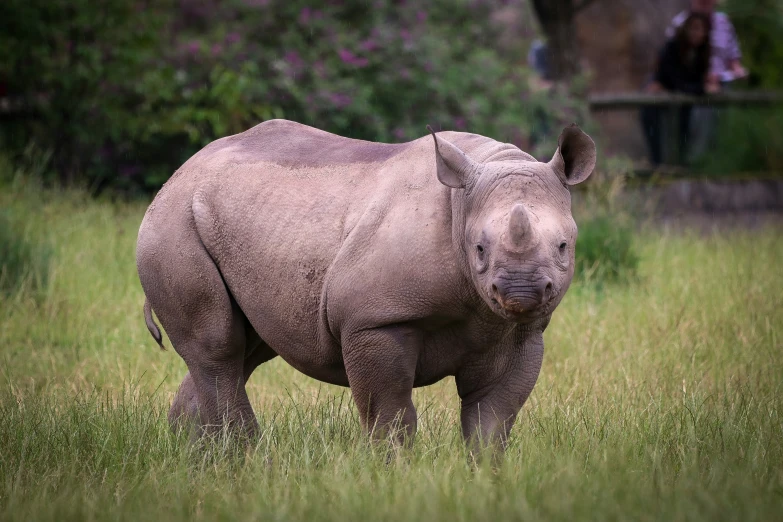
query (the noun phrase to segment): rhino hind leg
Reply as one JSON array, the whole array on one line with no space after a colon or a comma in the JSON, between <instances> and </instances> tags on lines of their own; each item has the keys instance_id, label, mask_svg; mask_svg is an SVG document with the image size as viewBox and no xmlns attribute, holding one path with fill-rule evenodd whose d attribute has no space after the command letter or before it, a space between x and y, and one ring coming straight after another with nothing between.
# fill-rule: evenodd
<instances>
[{"instance_id":1,"label":"rhino hind leg","mask_svg":"<svg viewBox=\"0 0 783 522\"><path fill-rule=\"evenodd\" d=\"M169 424L175 433L181 430L193 431L199 426L200 417L194 380L189 372L185 376L176 394L168 415ZM277 355L269 346L260 339L254 330L248 329L247 347L243 368L245 386L256 368L265 362L269 361Z\"/></svg>"},{"instance_id":2,"label":"rhino hind leg","mask_svg":"<svg viewBox=\"0 0 783 522\"><path fill-rule=\"evenodd\" d=\"M199 413L197 396L194 382L190 373L188 371L179 387L168 414L168 421L173 431L176 433L182 430L189 431L195 430L199 424Z\"/></svg>"},{"instance_id":3,"label":"rhino hind leg","mask_svg":"<svg viewBox=\"0 0 783 522\"><path fill-rule=\"evenodd\" d=\"M147 241L147 236L140 236L137 252L137 264L142 285L149 302L165 330L175 350L184 360L189 371L178 392L169 416L175 425L182 425L182 415L198 420L194 436L218 434L225 429L238 435L251 436L257 432L258 425L245 389L246 354L256 346L249 344L248 321L228 291L218 269L195 233L188 238L188 233L169 238L165 236L167 232L177 233L176 227L161 228L163 233Z\"/></svg>"}]
</instances>

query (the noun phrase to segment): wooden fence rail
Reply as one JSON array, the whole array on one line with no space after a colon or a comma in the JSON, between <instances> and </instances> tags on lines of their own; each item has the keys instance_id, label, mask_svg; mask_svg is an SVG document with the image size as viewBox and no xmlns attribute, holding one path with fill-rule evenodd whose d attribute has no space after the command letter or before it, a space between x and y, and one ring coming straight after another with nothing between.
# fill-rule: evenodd
<instances>
[{"instance_id":1,"label":"wooden fence rail","mask_svg":"<svg viewBox=\"0 0 783 522\"><path fill-rule=\"evenodd\" d=\"M728 91L704 96L696 96L678 93L666 93L654 94L641 92L619 93L608 93L590 96L588 102L591 110L597 111L640 108L646 106L671 107L694 106L756 106L773 105L783 103L783 92L775 91Z\"/></svg>"},{"instance_id":2,"label":"wooden fence rail","mask_svg":"<svg viewBox=\"0 0 783 522\"><path fill-rule=\"evenodd\" d=\"M680 146L682 139L680 135L679 115L681 107L692 106L725 107L730 106L743 107L783 105L783 92L777 91L726 91L703 96L697 96L678 93L649 93L641 92L607 93L590 96L588 102L591 111L595 113L616 110L640 109L644 107L658 107L660 111L660 128L662 160L664 164L677 165L681 163Z\"/></svg>"}]
</instances>

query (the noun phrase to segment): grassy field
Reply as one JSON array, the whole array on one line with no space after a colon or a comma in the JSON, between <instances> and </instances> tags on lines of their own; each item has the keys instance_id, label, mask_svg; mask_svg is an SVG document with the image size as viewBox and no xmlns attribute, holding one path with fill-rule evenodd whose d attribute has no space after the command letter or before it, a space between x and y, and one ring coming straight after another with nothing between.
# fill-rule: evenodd
<instances>
[{"instance_id":1,"label":"grassy field","mask_svg":"<svg viewBox=\"0 0 783 522\"><path fill-rule=\"evenodd\" d=\"M198 449L170 433L164 415L186 368L174 351L160 351L145 329L141 308L143 299L135 271L134 244L144 205L90 201L82 194L41 192L34 185L0 186L0 207L26 236L50 246L49 284L36 290L31 281L0 298L0 520L478 520L772 520L783 516L783 244L780 229L707 235L647 229L639 235L641 263L637 279L628 284L597 287L577 281L556 313L546 335L547 350L539 382L516 425L504 465L495 473L469 468L458 431L458 403L452 379L414 393L421 420L415 447L387 464L383 454L365 444L347 390L314 382L276 360L256 370L248 389L264 433L255 447L240 455L225 443Z\"/></svg>"}]
</instances>

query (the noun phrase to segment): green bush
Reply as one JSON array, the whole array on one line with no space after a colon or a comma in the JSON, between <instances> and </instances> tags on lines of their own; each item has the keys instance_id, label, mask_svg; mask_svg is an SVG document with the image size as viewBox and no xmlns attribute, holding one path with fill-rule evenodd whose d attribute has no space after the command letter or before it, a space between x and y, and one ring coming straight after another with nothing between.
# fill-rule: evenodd
<instances>
[{"instance_id":1,"label":"green bush","mask_svg":"<svg viewBox=\"0 0 783 522\"><path fill-rule=\"evenodd\" d=\"M88 1L8 0L0 3L0 18L11 22L0 34L0 83L6 83L9 94L22 99L30 115L2 127L4 145L20 147L31 141L53 152L53 165L63 181L82 181L97 189L104 187L156 189L191 155L213 139L243 131L269 118L284 117L348 137L389 142L408 140L426 135L425 125L444 130L469 130L535 150L539 144L551 155L552 143L536 143L535 128L585 120L585 105L559 93L532 93L527 85L527 69L518 65L525 54L524 46L498 45L498 28L493 13L504 6L503 0L434 0L429 3L353 0L323 2L316 7L304 0L163 0L152 2L133 0Z\"/></svg>"},{"instance_id":2,"label":"green bush","mask_svg":"<svg viewBox=\"0 0 783 522\"><path fill-rule=\"evenodd\" d=\"M639 261L639 257L634 246L634 231L631 225L620 216L602 212L579 222L579 233L576 246L576 260L575 273L576 277L588 281L600 282L623 281L627 280L635 274Z\"/></svg>"},{"instance_id":3,"label":"green bush","mask_svg":"<svg viewBox=\"0 0 783 522\"><path fill-rule=\"evenodd\" d=\"M716 129L714 146L695 162L697 169L711 176L723 176L746 172L766 172L779 176L783 175L783 108L772 109L728 108L719 113L719 123Z\"/></svg>"},{"instance_id":4,"label":"green bush","mask_svg":"<svg viewBox=\"0 0 783 522\"><path fill-rule=\"evenodd\" d=\"M620 157L601 162L589 180L576 195L574 213L578 228L578 236L576 245L575 278L583 281L601 284L608 282L629 282L636 274L639 262L639 256L635 242L636 230L636 221L628 211L627 201L622 195L627 174L632 170L632 163Z\"/></svg>"},{"instance_id":5,"label":"green bush","mask_svg":"<svg viewBox=\"0 0 783 522\"><path fill-rule=\"evenodd\" d=\"M783 88L783 70L780 65L783 60L783 42L780 37L783 32L783 4L778 0L727 0L722 8L730 17L741 45L743 63L748 69L751 75L749 82L751 87L757 87L775 89Z\"/></svg>"}]
</instances>

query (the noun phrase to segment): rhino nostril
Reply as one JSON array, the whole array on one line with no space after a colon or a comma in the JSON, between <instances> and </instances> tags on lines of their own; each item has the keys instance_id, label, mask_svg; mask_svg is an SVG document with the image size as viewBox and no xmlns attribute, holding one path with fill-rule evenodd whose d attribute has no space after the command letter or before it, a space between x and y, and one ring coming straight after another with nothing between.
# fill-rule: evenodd
<instances>
[{"instance_id":1,"label":"rhino nostril","mask_svg":"<svg viewBox=\"0 0 783 522\"><path fill-rule=\"evenodd\" d=\"M541 302L544 303L548 302L551 298L553 291L553 285L551 279L545 277L545 283L543 286L543 291L541 297Z\"/></svg>"},{"instance_id":2,"label":"rhino nostril","mask_svg":"<svg viewBox=\"0 0 783 522\"><path fill-rule=\"evenodd\" d=\"M496 284L492 284L490 289L491 293L491 298L493 302L499 305L503 306L504 302L503 296L500 290Z\"/></svg>"}]
</instances>

